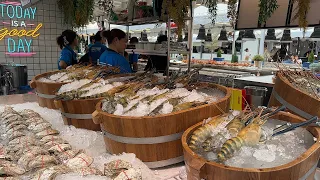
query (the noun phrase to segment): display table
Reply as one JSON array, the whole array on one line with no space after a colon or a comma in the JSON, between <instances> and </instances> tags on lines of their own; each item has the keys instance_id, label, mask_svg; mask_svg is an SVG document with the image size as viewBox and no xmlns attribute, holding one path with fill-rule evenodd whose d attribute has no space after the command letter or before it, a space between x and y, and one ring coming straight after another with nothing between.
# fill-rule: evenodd
<instances>
[{"instance_id":1,"label":"display table","mask_svg":"<svg viewBox=\"0 0 320 180\"><path fill-rule=\"evenodd\" d=\"M19 104L29 102L35 102L37 101L37 97L36 95L32 93L33 94L19 94L3 96L0 96L0 105L6 105Z\"/></svg>"},{"instance_id":2,"label":"display table","mask_svg":"<svg viewBox=\"0 0 320 180\"><path fill-rule=\"evenodd\" d=\"M178 179L182 180L186 180L185 168L183 163L179 163L181 164L178 164L162 168L154 170L152 170L152 172L157 180L174 180ZM18 94L16 95L0 96L0 106L7 105L19 104L29 102L36 102L38 97L34 94ZM320 180L320 169L318 168L315 176L315 180ZM265 79L269 79L267 78L265 77ZM54 111L56 110L52 110L50 111Z\"/></svg>"}]
</instances>

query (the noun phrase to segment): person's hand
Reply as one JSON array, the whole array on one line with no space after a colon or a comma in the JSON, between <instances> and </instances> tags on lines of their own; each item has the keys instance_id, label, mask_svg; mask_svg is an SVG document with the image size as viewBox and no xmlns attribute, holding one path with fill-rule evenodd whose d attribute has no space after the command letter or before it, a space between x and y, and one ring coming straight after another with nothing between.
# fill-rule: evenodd
<instances>
[{"instance_id":1,"label":"person's hand","mask_svg":"<svg viewBox=\"0 0 320 180\"><path fill-rule=\"evenodd\" d=\"M73 67L72 66L72 65L66 67L67 70Z\"/></svg>"}]
</instances>

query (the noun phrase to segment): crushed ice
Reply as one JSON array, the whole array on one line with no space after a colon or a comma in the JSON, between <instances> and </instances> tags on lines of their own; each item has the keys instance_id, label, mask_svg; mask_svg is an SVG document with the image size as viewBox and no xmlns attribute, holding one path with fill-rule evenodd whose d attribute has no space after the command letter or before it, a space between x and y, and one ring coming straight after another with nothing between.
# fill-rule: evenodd
<instances>
[{"instance_id":1,"label":"crushed ice","mask_svg":"<svg viewBox=\"0 0 320 180\"><path fill-rule=\"evenodd\" d=\"M239 151L234 154L235 155L224 163L229 166L243 168L269 168L278 166L286 164L294 160L305 152L315 143L313 135L310 132L303 128L299 128L293 131L271 138L272 131L276 126L276 124L283 124L283 121L274 120L270 120L263 126L263 130L266 136L269 136L268 141L261 143L254 147L243 146ZM202 156L211 161L215 161L217 158L215 152L206 152L208 153L199 152L199 155ZM225 128L221 128L219 125L215 130L211 131L213 136L219 132L225 136L229 136L224 132ZM223 143L219 142L219 139L216 138L212 143L217 145L221 147Z\"/></svg>"},{"instance_id":2,"label":"crushed ice","mask_svg":"<svg viewBox=\"0 0 320 180\"><path fill-rule=\"evenodd\" d=\"M159 180L159 177L155 176L154 172L149 169L142 161L136 158L135 154L129 153L125 153L118 155L112 155L107 152L105 147L104 140L102 132L97 132L84 129L79 129L72 126L68 126L64 125L62 117L59 111L45 108L39 107L37 103L25 103L21 104L12 105L15 110L19 111L25 109L31 109L37 112L46 120L51 123L53 128L59 131L62 138L66 140L74 147L78 149L84 149L86 153L94 158L93 166L96 167L103 172L104 164L112 161L117 159L121 159L131 163L135 169L140 169L142 173L143 180L151 180L149 179ZM107 176L80 176L77 174L64 174L56 177L57 180L62 180L66 179L71 180L81 180L79 179L88 180L108 180ZM0 114L4 109L4 105L0 105ZM3 127L0 127L0 132L4 131Z\"/></svg>"}]
</instances>

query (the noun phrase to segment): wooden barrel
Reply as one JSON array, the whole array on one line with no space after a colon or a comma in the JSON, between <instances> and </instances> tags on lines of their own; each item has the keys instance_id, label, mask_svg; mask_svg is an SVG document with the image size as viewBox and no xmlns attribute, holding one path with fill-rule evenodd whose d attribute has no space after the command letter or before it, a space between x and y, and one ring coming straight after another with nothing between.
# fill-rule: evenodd
<instances>
[{"instance_id":1,"label":"wooden barrel","mask_svg":"<svg viewBox=\"0 0 320 180\"><path fill-rule=\"evenodd\" d=\"M222 99L215 103L210 104L182 111L169 114L150 117L136 117L118 116L106 113L101 110L101 102L98 103L96 107L97 110L92 114L94 122L101 125L101 129L104 135L104 139L107 151L116 154L124 152L129 153L133 153L146 164L149 168L156 168L178 163L183 161L183 152L181 144L181 137L183 132L189 127L205 119L223 113L218 109L221 109L226 112L229 108L231 92L228 88L218 85L210 84L211 87L217 88L226 93L226 96Z\"/></svg>"},{"instance_id":2,"label":"wooden barrel","mask_svg":"<svg viewBox=\"0 0 320 180\"><path fill-rule=\"evenodd\" d=\"M95 124L92 119L92 114L96 109L96 104L104 98L94 98L96 99L92 99L70 100L66 101L62 100L56 100L54 101L56 108L60 110L64 121L65 126L66 125L72 125L76 127L77 128L81 128L96 131L101 131L100 126L99 124ZM134 76L134 74L116 74L118 75L113 75L108 77L107 79L111 81L116 81L121 79L122 78L129 78Z\"/></svg>"},{"instance_id":3,"label":"wooden barrel","mask_svg":"<svg viewBox=\"0 0 320 180\"><path fill-rule=\"evenodd\" d=\"M54 102L55 94L60 88L63 85L67 83L58 83L42 82L38 80L41 78L46 77L50 75L59 72L57 71L51 71L53 72L48 72L35 76L30 82L30 87L34 89L36 89L36 93L38 98L38 102L39 106L44 107L46 107L50 109L56 109Z\"/></svg>"},{"instance_id":4,"label":"wooden barrel","mask_svg":"<svg viewBox=\"0 0 320 180\"><path fill-rule=\"evenodd\" d=\"M275 81L275 85L269 102L269 107L273 106L277 106L284 105L292 112L304 118L309 119L315 116L316 116L320 117L320 100L305 93L296 88L289 82L280 74L278 73Z\"/></svg>"},{"instance_id":5,"label":"wooden barrel","mask_svg":"<svg viewBox=\"0 0 320 180\"><path fill-rule=\"evenodd\" d=\"M183 146L185 163L187 171L188 180L199 180L203 179L208 180L215 180L219 179L228 180L293 180L314 180L314 177L319 159L320 153L320 142L318 141L308 149L308 150L295 160L287 164L281 166L270 168L259 169L251 168L240 168L232 167L209 161L199 156L190 149L187 143L188 140L194 131L199 128L203 124L199 123L186 130L182 137L182 144ZM296 123L305 121L305 120L295 115L286 112L282 112L273 117L275 119L279 119L284 121ZM308 127L307 130L312 133L315 137L319 139L320 133L320 129L315 127Z\"/></svg>"},{"instance_id":6,"label":"wooden barrel","mask_svg":"<svg viewBox=\"0 0 320 180\"><path fill-rule=\"evenodd\" d=\"M65 125L72 125L78 128L86 129L96 131L100 131L100 126L94 123L93 122L92 118L92 114L95 110L95 107L97 103L103 99L104 98L97 98L95 99L74 100L65 101L61 100L55 100L55 104L56 106L61 112L64 122Z\"/></svg>"}]
</instances>

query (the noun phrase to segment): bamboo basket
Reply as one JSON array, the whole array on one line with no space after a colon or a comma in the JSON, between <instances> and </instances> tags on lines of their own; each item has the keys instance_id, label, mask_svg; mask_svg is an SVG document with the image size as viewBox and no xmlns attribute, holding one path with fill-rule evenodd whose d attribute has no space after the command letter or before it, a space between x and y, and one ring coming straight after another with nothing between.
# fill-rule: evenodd
<instances>
[{"instance_id":1,"label":"bamboo basket","mask_svg":"<svg viewBox=\"0 0 320 180\"><path fill-rule=\"evenodd\" d=\"M269 102L269 107L276 106L284 105L292 112L304 118L309 119L315 116L316 116L320 117L320 100L313 97L299 90L292 86L292 84L286 80L283 76L278 73L275 81L275 85Z\"/></svg>"},{"instance_id":2,"label":"bamboo basket","mask_svg":"<svg viewBox=\"0 0 320 180\"><path fill-rule=\"evenodd\" d=\"M229 110L231 92L228 88L218 85L210 84L211 87L214 87L219 89L226 93L225 97L214 104L210 104L182 111L164 115L160 115L152 117L135 117L117 116L103 112L101 108L103 102L99 102L96 107L96 111L92 115L95 124L100 124L104 137L106 148L109 152L116 154L124 152L136 154L137 158L141 159L148 167L153 168L162 167L178 163L183 161L183 150L181 144L181 137L183 132L189 127L205 119L222 113L217 107L217 106L226 112Z\"/></svg>"},{"instance_id":3,"label":"bamboo basket","mask_svg":"<svg viewBox=\"0 0 320 180\"><path fill-rule=\"evenodd\" d=\"M66 84L68 83L55 83L43 82L39 81L40 78L49 76L50 75L59 72L57 71L50 71L52 72L48 72L35 76L30 82L30 87L37 90L36 91L37 97L39 106L44 107L46 107L50 109L57 109L54 103L55 93L59 90L62 85Z\"/></svg>"},{"instance_id":4,"label":"bamboo basket","mask_svg":"<svg viewBox=\"0 0 320 180\"><path fill-rule=\"evenodd\" d=\"M232 167L209 161L199 156L190 149L187 143L192 133L203 124L199 123L186 130L182 137L182 143L184 152L184 156L187 172L188 180L201 180L199 179L214 180L220 179L227 180L294 180L298 180L302 179L313 180L316 170L319 159L320 153L319 146L320 148L320 142L318 141L303 154L295 160L287 164L281 166L270 168L259 169L251 168L240 168ZM276 115L272 118L278 119L289 122L296 123L305 121L305 120L295 115L285 112L281 112ZM308 127L307 130L312 133L315 137L319 139L320 133L320 129L315 127Z\"/></svg>"}]
</instances>

